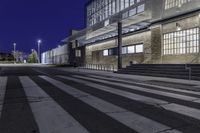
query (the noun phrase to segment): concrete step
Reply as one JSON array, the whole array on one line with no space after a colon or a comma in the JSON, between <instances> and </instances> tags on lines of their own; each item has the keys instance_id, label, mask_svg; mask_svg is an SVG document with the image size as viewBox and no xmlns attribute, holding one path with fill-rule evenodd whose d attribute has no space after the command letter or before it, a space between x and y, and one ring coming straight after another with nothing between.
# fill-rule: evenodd
<instances>
[{"instance_id":1,"label":"concrete step","mask_svg":"<svg viewBox=\"0 0 200 133\"><path fill-rule=\"evenodd\" d=\"M126 74L139 75L146 76L161 77L175 78L178 79L189 79L189 76L187 75L175 75L167 74L153 73L141 73L133 72L135 73L131 72L129 72L123 71L118 73L122 74Z\"/></svg>"},{"instance_id":2,"label":"concrete step","mask_svg":"<svg viewBox=\"0 0 200 133\"><path fill-rule=\"evenodd\" d=\"M144 70L153 71L167 71L178 72L176 71L181 72L188 72L188 70L184 69L177 69L179 68L174 69L170 68L171 69L167 68L150 68L152 67L146 68L141 67L143 68L133 68L129 67L125 69L128 70L136 70L140 71Z\"/></svg>"},{"instance_id":3,"label":"concrete step","mask_svg":"<svg viewBox=\"0 0 200 133\"><path fill-rule=\"evenodd\" d=\"M189 79L189 70L187 70L185 69L186 65L184 64L134 64L118 71L118 73L129 74L137 75L150 76L163 77L176 78L185 79ZM197 78L200 77L200 63L199 65L195 65L192 64L188 65L187 66L187 67L191 67L192 71L192 74L191 74L195 79L199 79Z\"/></svg>"}]
</instances>

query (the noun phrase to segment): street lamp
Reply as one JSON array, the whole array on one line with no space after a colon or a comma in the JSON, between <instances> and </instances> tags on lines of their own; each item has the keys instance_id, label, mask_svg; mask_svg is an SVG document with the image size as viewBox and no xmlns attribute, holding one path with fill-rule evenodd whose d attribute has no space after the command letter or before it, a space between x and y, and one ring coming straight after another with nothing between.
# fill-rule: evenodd
<instances>
[{"instance_id":1,"label":"street lamp","mask_svg":"<svg viewBox=\"0 0 200 133\"><path fill-rule=\"evenodd\" d=\"M13 56L14 54L14 64L16 64L16 43L13 43L14 49Z\"/></svg>"},{"instance_id":2,"label":"street lamp","mask_svg":"<svg viewBox=\"0 0 200 133\"><path fill-rule=\"evenodd\" d=\"M40 63L40 46L42 42L43 41L39 40L37 41L38 45L38 63Z\"/></svg>"}]
</instances>

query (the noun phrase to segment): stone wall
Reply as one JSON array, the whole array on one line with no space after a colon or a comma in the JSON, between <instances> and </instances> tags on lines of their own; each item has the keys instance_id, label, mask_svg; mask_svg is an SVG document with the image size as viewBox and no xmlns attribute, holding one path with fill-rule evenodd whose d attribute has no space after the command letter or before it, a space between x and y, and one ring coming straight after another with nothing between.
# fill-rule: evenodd
<instances>
[{"instance_id":1,"label":"stone wall","mask_svg":"<svg viewBox=\"0 0 200 133\"><path fill-rule=\"evenodd\" d=\"M144 53L132 54L127 54L122 56L123 67L124 67L130 64L128 63L131 61L139 63L143 63L146 59L148 59L151 54L150 46L151 44L151 32L149 31L145 31L147 32L139 33L134 35L130 35L125 37L123 37L123 46L125 46L137 44L144 44ZM103 50L117 47L117 39L113 39L111 40L105 41L100 43L96 43L92 45L88 46L86 46L86 63L89 64L111 64L117 66L117 55L113 56L103 56Z\"/></svg>"}]
</instances>

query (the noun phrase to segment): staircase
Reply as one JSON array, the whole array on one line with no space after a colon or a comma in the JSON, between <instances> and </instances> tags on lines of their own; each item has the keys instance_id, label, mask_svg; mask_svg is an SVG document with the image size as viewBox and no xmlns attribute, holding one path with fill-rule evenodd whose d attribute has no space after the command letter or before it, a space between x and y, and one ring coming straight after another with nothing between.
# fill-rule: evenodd
<instances>
[{"instance_id":1,"label":"staircase","mask_svg":"<svg viewBox=\"0 0 200 133\"><path fill-rule=\"evenodd\" d=\"M116 73L127 74L140 75L147 76L164 77L172 78L183 79L187 79L200 80L200 64L187 64L189 65L181 64L134 64L132 65L127 67L123 69L121 69Z\"/></svg>"}]
</instances>

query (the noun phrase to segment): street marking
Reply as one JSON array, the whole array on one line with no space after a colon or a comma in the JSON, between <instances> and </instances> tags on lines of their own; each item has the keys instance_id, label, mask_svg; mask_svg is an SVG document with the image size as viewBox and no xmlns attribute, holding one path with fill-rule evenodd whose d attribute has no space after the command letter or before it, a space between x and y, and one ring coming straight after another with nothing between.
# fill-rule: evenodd
<instances>
[{"instance_id":1,"label":"street marking","mask_svg":"<svg viewBox=\"0 0 200 133\"><path fill-rule=\"evenodd\" d=\"M126 83L130 83L131 84L132 83L140 85L145 85L150 87L154 87L164 90L169 90L173 91L186 93L191 94L199 95L200 97L200 92L196 92L187 90L180 89L178 88L174 89L176 88L167 87L156 85L155 85L144 83L135 82L129 81L122 79L115 79L117 78L111 80L125 82ZM93 75L87 75L94 78L100 78L106 80L110 80L110 78L106 77L99 76Z\"/></svg>"},{"instance_id":2,"label":"street marking","mask_svg":"<svg viewBox=\"0 0 200 133\"><path fill-rule=\"evenodd\" d=\"M21 76L20 79L21 82L29 101L29 103L33 112L33 114L35 118L41 133L90 133L81 125L69 114L60 106L47 94L35 83L28 77L24 76Z\"/></svg>"},{"instance_id":3,"label":"street marking","mask_svg":"<svg viewBox=\"0 0 200 133\"><path fill-rule=\"evenodd\" d=\"M3 105L5 96L7 81L7 77L0 77L0 118L1 116L1 112L2 114Z\"/></svg>"},{"instance_id":4,"label":"street marking","mask_svg":"<svg viewBox=\"0 0 200 133\"><path fill-rule=\"evenodd\" d=\"M161 106L164 108L164 109L179 113L180 114L181 114L192 117L193 118L200 120L200 110L192 108L189 107L176 104L172 104L174 103L170 104Z\"/></svg>"},{"instance_id":5,"label":"street marking","mask_svg":"<svg viewBox=\"0 0 200 133\"><path fill-rule=\"evenodd\" d=\"M160 91L146 88L136 86L132 85L127 85L122 83L112 82L104 80L97 79L86 77L75 75L72 77L83 78L81 79L86 79L99 82L102 83L106 83L111 85L115 85L131 89L131 90L135 90L140 91L151 93L163 96L165 96L178 99L187 101L194 102L197 100L200 100L200 98L193 97L191 96L187 96L179 94L175 94L173 93Z\"/></svg>"},{"instance_id":6,"label":"street marking","mask_svg":"<svg viewBox=\"0 0 200 133\"><path fill-rule=\"evenodd\" d=\"M169 102L158 99L152 98L149 97L136 94L121 90L116 89L111 87L106 87L108 86L101 85L94 83L79 79L69 77L65 76L57 76L62 78L64 79L73 80L71 81L78 82L84 84L86 84L88 86L101 90L114 94L118 95L134 100L146 103L146 104L155 105L155 106L163 104L168 104Z\"/></svg>"},{"instance_id":7,"label":"street marking","mask_svg":"<svg viewBox=\"0 0 200 133\"><path fill-rule=\"evenodd\" d=\"M148 104L151 104L156 105L170 111L177 113L182 114L186 116L192 117L192 118L200 120L200 110L193 108L185 106L179 105L180 104L169 103L166 101L161 100L157 99L152 100L150 103L148 103L146 100L148 99L143 99L143 96L139 95L136 96L139 98L134 97L133 93L129 93L124 91L118 91L118 90L111 87L109 87L97 84L87 81L64 76L58 76L64 79L70 80L76 82L82 83L87 85L88 86L101 90L109 92L113 94L116 94L130 99L142 102ZM159 103L167 103L165 104L157 104ZM181 111L181 112L178 111L182 110ZM150 97L145 97L148 98ZM156 100L156 104L155 102ZM187 111L188 110L190 111Z\"/></svg>"},{"instance_id":8,"label":"street marking","mask_svg":"<svg viewBox=\"0 0 200 133\"><path fill-rule=\"evenodd\" d=\"M57 87L69 94L79 99L89 105L102 112L116 120L133 129L141 133L152 133L159 132L171 129L170 127L164 125L152 120L134 113L129 111L110 103L105 101L101 99L84 92L76 89L61 82L53 79L46 76L40 76L40 77ZM174 133L180 133L180 131L174 130Z\"/></svg>"}]
</instances>

